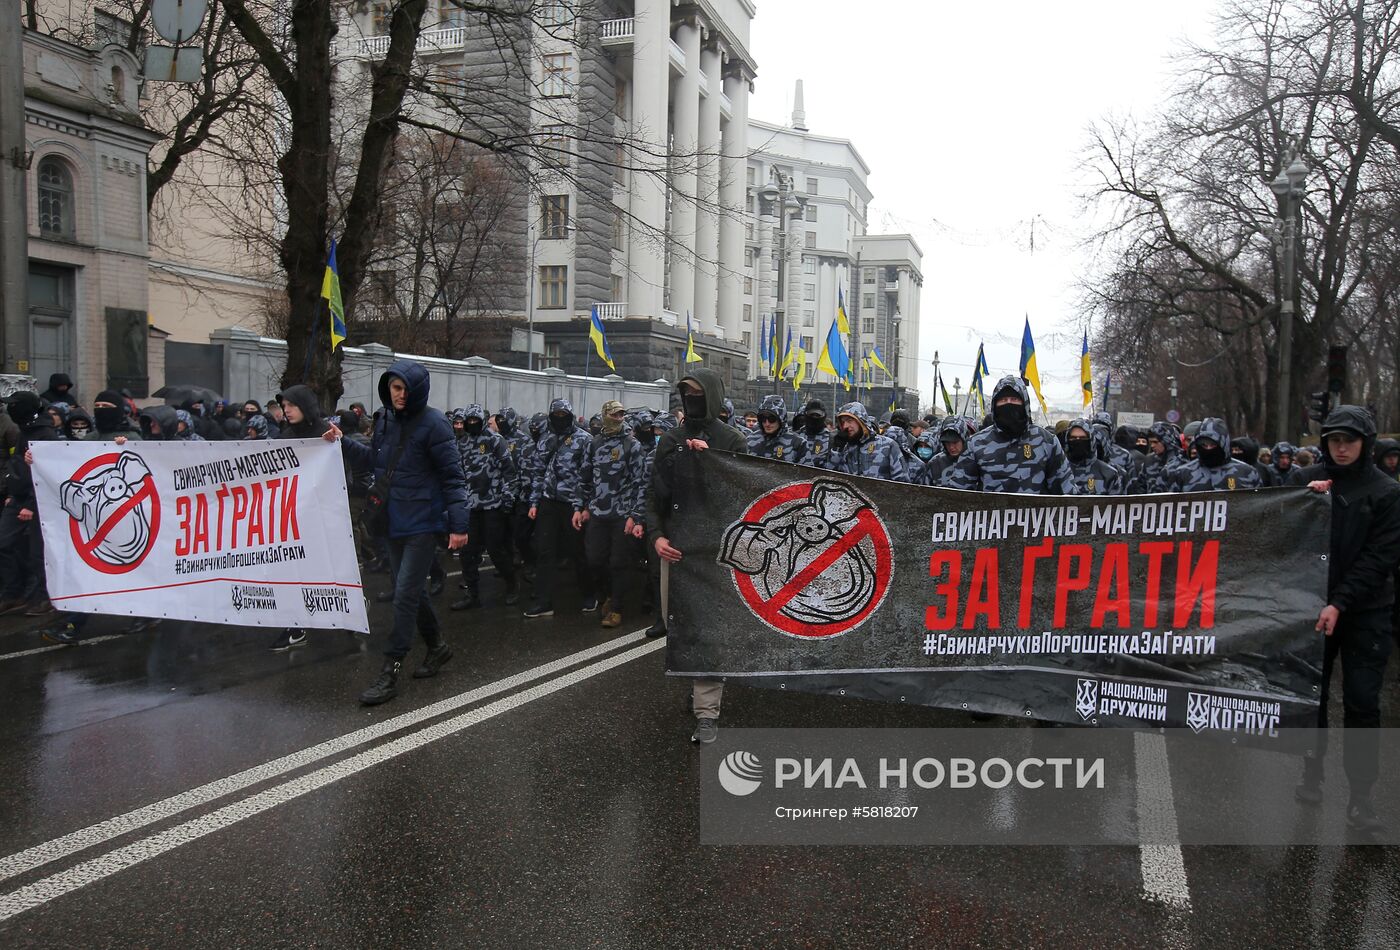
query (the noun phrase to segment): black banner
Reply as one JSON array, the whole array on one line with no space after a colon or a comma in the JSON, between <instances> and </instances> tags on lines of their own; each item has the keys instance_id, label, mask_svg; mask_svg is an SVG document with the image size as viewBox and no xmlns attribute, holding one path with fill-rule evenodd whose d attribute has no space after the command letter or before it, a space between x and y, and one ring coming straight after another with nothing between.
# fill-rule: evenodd
<instances>
[{"instance_id":1,"label":"black banner","mask_svg":"<svg viewBox=\"0 0 1400 950\"><path fill-rule=\"evenodd\" d=\"M668 672L677 676L720 677L744 683L1090 725L1189 728L1197 732L1268 735L1315 723L1323 641L1313 626L1325 600L1331 499L1300 489L1115 497L1020 496L936 489L830 474L788 464L711 451L678 455L670 539L685 555L670 573Z\"/></svg>"}]
</instances>

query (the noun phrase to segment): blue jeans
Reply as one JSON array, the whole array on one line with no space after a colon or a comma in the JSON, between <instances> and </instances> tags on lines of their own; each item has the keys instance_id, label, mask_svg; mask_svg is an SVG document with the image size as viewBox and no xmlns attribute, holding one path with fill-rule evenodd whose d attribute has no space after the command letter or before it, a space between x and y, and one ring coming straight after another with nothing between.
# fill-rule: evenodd
<instances>
[{"instance_id":1,"label":"blue jeans","mask_svg":"<svg viewBox=\"0 0 1400 950\"><path fill-rule=\"evenodd\" d=\"M391 575L394 579L393 624L389 646L384 655L401 661L412 647L415 624L431 650L442 642L441 628L427 591L429 571L436 558L437 535L429 533L400 538L389 538L387 542Z\"/></svg>"}]
</instances>

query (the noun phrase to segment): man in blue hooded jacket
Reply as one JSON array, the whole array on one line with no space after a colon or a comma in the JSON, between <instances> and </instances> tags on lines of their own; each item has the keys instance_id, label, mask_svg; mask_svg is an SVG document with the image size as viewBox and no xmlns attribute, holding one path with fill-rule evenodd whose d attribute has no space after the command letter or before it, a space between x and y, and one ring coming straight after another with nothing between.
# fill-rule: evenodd
<instances>
[{"instance_id":1,"label":"man in blue hooded jacket","mask_svg":"<svg viewBox=\"0 0 1400 950\"><path fill-rule=\"evenodd\" d=\"M395 698L400 667L412 645L415 625L429 648L421 666L413 672L414 679L434 676L452 656L427 591L429 569L435 560L438 537L446 532L450 551L466 546L470 513L463 470L451 424L442 412L429 406L430 374L426 367L412 360L396 361L379 379L378 391L386 409L376 421L369 446L341 438L341 430L332 423L323 436L328 441L340 440L344 456L355 471L373 471L376 485L387 486L387 541L393 589L394 620L386 659L378 678L359 698L364 705L377 705Z\"/></svg>"}]
</instances>

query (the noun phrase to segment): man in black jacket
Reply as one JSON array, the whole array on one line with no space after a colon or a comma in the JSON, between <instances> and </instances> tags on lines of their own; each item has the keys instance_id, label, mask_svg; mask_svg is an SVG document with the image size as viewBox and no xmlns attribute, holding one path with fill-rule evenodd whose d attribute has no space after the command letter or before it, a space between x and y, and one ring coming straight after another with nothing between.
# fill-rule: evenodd
<instances>
[{"instance_id":1,"label":"man in black jacket","mask_svg":"<svg viewBox=\"0 0 1400 950\"><path fill-rule=\"evenodd\" d=\"M1316 628L1326 635L1319 717L1321 749L1316 757L1308 759L1296 797L1311 804L1321 800L1330 678L1339 654L1343 673L1344 763L1351 795L1346 816L1351 827L1368 832L1382 827L1369 799L1378 774L1380 697L1383 675L1391 647L1391 608L1395 594L1393 576L1400 559L1400 485L1378 472L1371 459L1377 429L1370 413L1359 406L1343 405L1330 412L1322 426L1321 445L1323 463L1305 468L1303 476L1314 491L1331 491L1333 500L1327 604L1320 613Z\"/></svg>"},{"instance_id":2,"label":"man in black jacket","mask_svg":"<svg viewBox=\"0 0 1400 950\"><path fill-rule=\"evenodd\" d=\"M31 392L21 391L12 396L6 412L20 429L18 440L9 458L6 479L7 496L0 517L0 578L4 581L3 597L0 601L0 613L24 612L26 616L46 617L54 611L48 599L44 569L44 551L31 468L26 455L31 442L61 440L47 412L43 412L40 397Z\"/></svg>"},{"instance_id":3,"label":"man in black jacket","mask_svg":"<svg viewBox=\"0 0 1400 950\"><path fill-rule=\"evenodd\" d=\"M672 494L679 466L698 464L692 453L711 448L747 455L748 443L743 434L720 419L724 403L724 385L718 373L705 367L688 371L677 387L684 412L684 425L664 433L658 442L653 463L651 488L647 498L645 523L651 548L665 561L676 564L684 555L667 540L674 519L686 516L684 508ZM691 742L708 743L715 741L723 687L723 680L695 679L692 688L693 711L698 721Z\"/></svg>"}]
</instances>

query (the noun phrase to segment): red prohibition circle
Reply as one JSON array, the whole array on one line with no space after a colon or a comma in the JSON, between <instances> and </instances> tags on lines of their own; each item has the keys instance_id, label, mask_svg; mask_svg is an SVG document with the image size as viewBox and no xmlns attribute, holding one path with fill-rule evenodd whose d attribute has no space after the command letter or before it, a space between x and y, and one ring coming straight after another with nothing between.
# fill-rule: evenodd
<instances>
[{"instance_id":1,"label":"red prohibition circle","mask_svg":"<svg viewBox=\"0 0 1400 950\"><path fill-rule=\"evenodd\" d=\"M70 516L69 522L70 536L76 551L83 562L93 569L104 574L115 575L129 573L140 566L153 549L160 527L160 501L153 478L148 474L143 480L141 488L117 510L100 529L94 539L83 539L79 522ZM98 557L94 552L98 541L105 537L107 526L125 516L149 499L150 503L150 531L145 548L131 564L113 564ZM70 481L79 481L100 467L115 464L123 453L117 452L93 457L70 476Z\"/></svg>"},{"instance_id":2,"label":"red prohibition circle","mask_svg":"<svg viewBox=\"0 0 1400 950\"><path fill-rule=\"evenodd\" d=\"M821 639L837 636L857 627L879 607L888 592L893 572L892 546L886 528L872 509L867 508L858 515L858 526L845 534L833 547L841 547L837 556L869 537L873 544L876 557L876 587L865 607L854 617L826 624L813 624L795 620L782 614L781 609L792 596L777 604L763 599L750 576L740 571L733 571L734 582L745 603L765 624L784 634L807 639ZM812 482L799 482L780 487L758 498L741 516L741 521L757 523L778 506L810 497L813 486ZM807 583L816 580L827 568L821 568Z\"/></svg>"}]
</instances>

